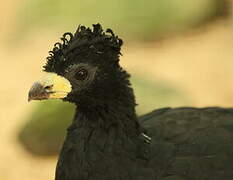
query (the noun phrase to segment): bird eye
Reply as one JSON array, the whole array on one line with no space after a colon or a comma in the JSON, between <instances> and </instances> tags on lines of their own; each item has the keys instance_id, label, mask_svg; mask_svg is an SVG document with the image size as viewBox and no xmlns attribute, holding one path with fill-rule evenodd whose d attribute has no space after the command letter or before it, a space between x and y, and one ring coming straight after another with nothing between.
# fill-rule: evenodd
<instances>
[{"instance_id":1,"label":"bird eye","mask_svg":"<svg viewBox=\"0 0 233 180\"><path fill-rule=\"evenodd\" d=\"M88 74L87 70L83 69L79 70L79 71L75 73L75 78L78 80L85 80L86 79Z\"/></svg>"}]
</instances>

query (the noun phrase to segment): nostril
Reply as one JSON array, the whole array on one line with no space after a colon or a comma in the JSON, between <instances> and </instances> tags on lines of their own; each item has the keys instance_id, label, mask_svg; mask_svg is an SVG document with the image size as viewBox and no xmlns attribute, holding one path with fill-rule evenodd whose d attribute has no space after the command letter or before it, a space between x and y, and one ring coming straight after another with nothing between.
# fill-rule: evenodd
<instances>
[{"instance_id":1,"label":"nostril","mask_svg":"<svg viewBox=\"0 0 233 180\"><path fill-rule=\"evenodd\" d=\"M53 86L54 85L48 85L50 86L45 86L44 89L46 91L51 91Z\"/></svg>"}]
</instances>

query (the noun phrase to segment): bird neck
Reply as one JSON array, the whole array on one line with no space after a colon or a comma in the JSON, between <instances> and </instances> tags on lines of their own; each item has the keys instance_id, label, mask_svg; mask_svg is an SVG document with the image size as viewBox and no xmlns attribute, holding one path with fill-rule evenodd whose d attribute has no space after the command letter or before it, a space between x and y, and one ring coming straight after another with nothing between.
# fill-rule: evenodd
<instances>
[{"instance_id":1,"label":"bird neck","mask_svg":"<svg viewBox=\"0 0 233 180\"><path fill-rule=\"evenodd\" d=\"M81 128L84 129L92 129L101 131L107 133L111 130L114 129L120 133L129 136L134 136L140 134L140 126L137 120L137 116L136 115L134 106L132 106L124 107L122 103L121 106L113 106L113 103L109 106L105 104L104 106L96 106L98 107L87 109L89 108L81 108L77 107L76 110L75 116L71 126L71 129Z\"/></svg>"},{"instance_id":2,"label":"bird neck","mask_svg":"<svg viewBox=\"0 0 233 180\"><path fill-rule=\"evenodd\" d=\"M79 104L76 104L76 112L74 120L72 126L75 127L92 128L102 130L103 132L107 132L114 127L117 131L121 131L123 135L124 134L130 136L134 136L140 133L141 129L139 124L137 120L137 114L136 116L135 106L136 106L134 93L131 87L128 79L126 79L125 82L119 81L121 82L115 82L115 89L109 89L97 96L91 99L79 99Z\"/></svg>"}]
</instances>

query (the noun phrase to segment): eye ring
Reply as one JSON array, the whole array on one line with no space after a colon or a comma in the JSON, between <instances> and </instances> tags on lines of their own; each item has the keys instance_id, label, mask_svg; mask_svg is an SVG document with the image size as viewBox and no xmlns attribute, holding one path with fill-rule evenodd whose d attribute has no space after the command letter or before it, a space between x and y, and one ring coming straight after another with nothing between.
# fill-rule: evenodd
<instances>
[{"instance_id":1,"label":"eye ring","mask_svg":"<svg viewBox=\"0 0 233 180\"><path fill-rule=\"evenodd\" d=\"M85 69L81 69L77 71L74 75L75 79L78 80L85 80L86 79L88 75L88 71Z\"/></svg>"}]
</instances>

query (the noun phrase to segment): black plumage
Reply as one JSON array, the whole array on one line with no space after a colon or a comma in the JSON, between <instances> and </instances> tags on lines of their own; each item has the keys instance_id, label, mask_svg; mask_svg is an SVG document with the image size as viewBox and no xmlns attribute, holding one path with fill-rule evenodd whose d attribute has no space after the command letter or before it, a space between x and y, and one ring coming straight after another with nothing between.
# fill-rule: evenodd
<instances>
[{"instance_id":1,"label":"black plumage","mask_svg":"<svg viewBox=\"0 0 233 180\"><path fill-rule=\"evenodd\" d=\"M95 24L92 30L81 25L75 34L67 33L62 37L63 43L57 43L53 49L44 68L46 72L52 72L64 77L69 80L72 86L72 90L63 100L75 103L77 107L73 122L68 129L66 138L58 160L55 180L233 180L233 109L227 109L214 107L204 108L165 108L157 110L138 118L135 112L135 98L129 80L129 74L119 66L120 49L123 42L111 30L103 31L101 25Z\"/></svg>"}]
</instances>

